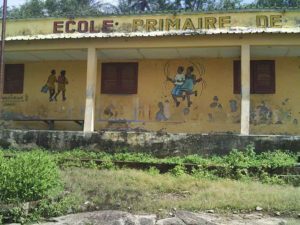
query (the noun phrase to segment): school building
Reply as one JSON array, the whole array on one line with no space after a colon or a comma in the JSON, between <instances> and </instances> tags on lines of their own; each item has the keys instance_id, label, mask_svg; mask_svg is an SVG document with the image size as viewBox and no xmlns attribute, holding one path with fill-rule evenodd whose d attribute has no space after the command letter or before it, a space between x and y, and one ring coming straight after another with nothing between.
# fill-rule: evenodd
<instances>
[{"instance_id":1,"label":"school building","mask_svg":"<svg viewBox=\"0 0 300 225\"><path fill-rule=\"evenodd\" d=\"M2 121L8 129L30 129L83 130L87 132L106 130L130 130L163 131L174 133L230 133L246 135L251 134L277 134L300 135L300 9L252 10L186 13L173 12L165 14L154 13L130 15L114 15L80 18L55 18L11 19L7 21L4 86L1 105Z\"/></svg>"}]
</instances>

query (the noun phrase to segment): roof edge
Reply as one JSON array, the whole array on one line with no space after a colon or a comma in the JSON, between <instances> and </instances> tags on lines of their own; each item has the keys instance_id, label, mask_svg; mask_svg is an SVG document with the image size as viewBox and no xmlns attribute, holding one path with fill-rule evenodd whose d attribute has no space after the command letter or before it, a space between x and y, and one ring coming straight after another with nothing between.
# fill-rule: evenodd
<instances>
[{"instance_id":1,"label":"roof edge","mask_svg":"<svg viewBox=\"0 0 300 225\"><path fill-rule=\"evenodd\" d=\"M111 13L95 14L89 15L71 14L54 17L54 16L31 17L23 18L25 17L7 17L8 22L9 21L22 20L26 20L49 19L54 19L63 18L67 19L74 18L81 18L102 17L131 16L135 16L158 15L184 15L207 14L214 14L237 13L244 13L267 12L300 12L300 6L296 7L292 7L274 8L242 8L234 9L212 10L205 10L201 11L199 10L195 11L191 10L179 10L157 11L149 11L139 12L117 13Z\"/></svg>"},{"instance_id":2,"label":"roof edge","mask_svg":"<svg viewBox=\"0 0 300 225\"><path fill-rule=\"evenodd\" d=\"M189 30L181 31L183 30L175 31L166 31L144 32L136 32L126 33L122 32L108 33L84 33L62 34L54 34L36 35L14 36L10 37L6 37L6 41L19 41L42 40L73 39L96 38L122 38L145 37L153 37L176 36L184 36L207 35L227 35L260 34L300 34L300 28L250 28L238 27L234 27L229 29L207 29Z\"/></svg>"}]
</instances>

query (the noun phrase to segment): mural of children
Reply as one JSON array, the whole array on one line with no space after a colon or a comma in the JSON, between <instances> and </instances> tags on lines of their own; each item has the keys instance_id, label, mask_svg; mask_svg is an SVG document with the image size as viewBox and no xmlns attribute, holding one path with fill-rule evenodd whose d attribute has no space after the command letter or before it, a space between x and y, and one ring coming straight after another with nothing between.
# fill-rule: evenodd
<instances>
[{"instance_id":1,"label":"mural of children","mask_svg":"<svg viewBox=\"0 0 300 225\"><path fill-rule=\"evenodd\" d=\"M65 93L66 91L66 85L68 84L68 80L65 75L66 75L66 71L64 70L62 70L60 75L57 80L58 86L58 91L55 96L54 98L56 102L57 101L57 97L60 93L61 91L62 93L62 100L65 101L66 99Z\"/></svg>"},{"instance_id":2,"label":"mural of children","mask_svg":"<svg viewBox=\"0 0 300 225\"><path fill-rule=\"evenodd\" d=\"M48 77L46 85L47 85L49 92L49 100L50 102L53 101L53 97L55 94L55 90L56 74L56 70L53 69L52 68L51 73Z\"/></svg>"},{"instance_id":3,"label":"mural of children","mask_svg":"<svg viewBox=\"0 0 300 225\"><path fill-rule=\"evenodd\" d=\"M181 87L181 91L184 92L188 102L188 106L189 108L192 104L192 101L190 99L190 95L195 94L193 95L197 96L197 91L194 91L194 85L202 81L202 78L196 79L196 77L193 73L194 69L193 66L189 66L187 69L185 77L185 80Z\"/></svg>"},{"instance_id":4,"label":"mural of children","mask_svg":"<svg viewBox=\"0 0 300 225\"><path fill-rule=\"evenodd\" d=\"M181 88L184 83L185 79L184 71L184 67L180 66L179 66L177 70L177 74L175 75L174 79L167 77L167 80L172 82L175 85L173 89L172 90L172 96L177 108L180 104L180 103L177 98L178 97L183 97Z\"/></svg>"},{"instance_id":5,"label":"mural of children","mask_svg":"<svg viewBox=\"0 0 300 225\"><path fill-rule=\"evenodd\" d=\"M156 121L166 121L168 120L165 114L164 106L165 105L161 102L158 103L159 110L156 114Z\"/></svg>"}]
</instances>

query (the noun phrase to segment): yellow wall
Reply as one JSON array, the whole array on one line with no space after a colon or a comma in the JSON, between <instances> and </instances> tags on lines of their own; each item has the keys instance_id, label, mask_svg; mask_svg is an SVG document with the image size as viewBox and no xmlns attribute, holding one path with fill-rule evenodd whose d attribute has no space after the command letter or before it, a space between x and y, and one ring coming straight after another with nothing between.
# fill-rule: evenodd
<instances>
[{"instance_id":1,"label":"yellow wall","mask_svg":"<svg viewBox=\"0 0 300 225\"><path fill-rule=\"evenodd\" d=\"M28 36L40 34L52 34L54 29L53 21L64 21L64 28L58 30L65 30L65 21L75 21L76 25L71 25L71 29L76 29L78 21L94 21L96 30L103 28L103 21L108 20L113 20L113 27L108 30L111 32L131 32L135 30L141 31L146 31L147 19L155 19L158 24L160 19L164 20L164 24L160 30L166 30L166 19L174 20L179 19L181 20L179 29L183 29L185 21L189 18L193 22L195 29L208 28L213 28L211 27L205 27L204 23L202 27L198 25L199 19L205 20L205 18L216 18L216 28L222 28L219 23L220 21L220 17L231 17L230 18L228 23L228 18L226 20L225 28L230 27L258 27L257 17L261 16L265 16L268 21L267 27L281 27L285 28L298 27L299 15L299 10L291 11L275 11L250 11L215 13L199 13L161 14L139 15L107 16L102 16L91 18L77 18L73 19L63 18L48 18L32 19L8 20L7 25L7 37L16 36ZM136 30L133 26L135 18L143 21L143 26L138 26ZM278 22L278 18L273 21L275 22L272 26L271 20L272 20L271 16L281 16L280 21L282 22ZM158 31L159 26L155 26ZM151 29L147 31L154 31ZM185 28L190 28L189 26Z\"/></svg>"},{"instance_id":2,"label":"yellow wall","mask_svg":"<svg viewBox=\"0 0 300 225\"><path fill-rule=\"evenodd\" d=\"M233 93L233 58L204 58L189 60L139 60L139 68L138 95L100 95L101 67L101 62L98 63L98 82L96 100L96 111L95 126L97 130L108 128L139 128L147 130L163 130L173 132L231 132L240 133L240 96ZM3 103L5 118L40 118L80 119L84 119L87 65L86 61L43 61L39 62L25 62L24 94L20 95L5 95ZM245 43L254 46L271 46L300 45L298 34L257 34L231 35L219 35L195 36L119 38L56 40L7 41L6 51L11 53L31 51L66 50L75 49L86 50L89 46L98 50L105 49L175 48L190 47L211 47L240 46ZM298 125L300 113L298 86L300 82L300 58L267 58L276 60L276 95L251 95L251 133L278 133L300 134L300 129ZM230 27L257 27L257 16L266 16L269 20L273 14L282 16L282 27L299 27L299 11L273 11L263 12L259 11L227 13L199 13L165 14L121 16L112 16L92 18L75 18L76 23L80 20L95 21L96 28L100 28L103 20L113 20L119 24L113 27L112 31L121 31L132 32L133 19L140 19L144 21L148 19L181 19L182 25L189 17L196 25L199 18L212 17L218 18L226 16L231 16ZM165 68L168 64L168 75L174 77L178 66L186 67L193 65L206 69L202 76L207 85L204 89L200 83L196 87L200 96L192 97L193 105L188 109L186 100L176 108L171 96L172 83L166 81ZM65 17L43 19L9 20L7 26L7 36L46 34L53 34L53 21L69 21ZM67 101L63 102L60 95L57 102L49 102L48 95L40 92L41 87L45 84L51 69L66 70L69 83L67 87ZM48 128L44 123L11 123L6 125L11 127L34 128ZM57 123L56 128L77 130L81 128L73 122ZM122 123L107 123L112 120L119 121L123 120L128 122ZM195 67L194 73L199 77L200 73ZM144 31L145 27L139 29Z\"/></svg>"},{"instance_id":3,"label":"yellow wall","mask_svg":"<svg viewBox=\"0 0 300 225\"><path fill-rule=\"evenodd\" d=\"M101 62L98 63L98 83L96 101L96 130L107 128L112 129L129 127L155 131L162 130L172 132L231 132L238 133L240 129L240 95L233 95L233 58L219 59L211 59L207 58L188 60L139 60L138 95L100 95L101 69ZM25 64L25 70L24 93L19 100L6 100L4 109L6 116L17 117L76 119L84 119L86 76L86 62L80 61L71 62L67 61L50 61L48 62L34 62ZM276 60L276 95L251 95L252 122L251 133L262 134L277 133L300 134L300 129L298 125L300 121L300 95L298 86L300 82L300 58L267 58ZM205 73L201 75L207 84L203 91L201 96L202 84L195 86L199 93L197 97L192 96L193 105L188 109L186 100L177 108L174 103L170 94L174 84L166 82L165 65L169 65L169 74L172 78L176 74L176 70L179 65L186 67L192 65L205 68ZM62 68L66 70L69 83L67 87L67 101L63 102L60 95L57 102L48 102L48 95L39 91L47 79L51 69L55 69L59 72ZM10 124L11 127L34 128L47 128L43 123L25 123ZM57 123L56 129L65 129L80 130L79 126L72 123ZM166 121L157 121L157 117L163 118L159 113L159 104L163 106L163 111ZM126 123L108 123L107 120L126 120ZM194 74L199 78L199 72L196 68ZM219 101L214 101L215 95ZM236 107L231 106L236 102Z\"/></svg>"},{"instance_id":4,"label":"yellow wall","mask_svg":"<svg viewBox=\"0 0 300 225\"><path fill-rule=\"evenodd\" d=\"M255 118L252 123L251 130L252 133L261 134L300 134L300 129L299 125L300 119L300 94L298 86L300 82L300 57L295 58L276 58L276 94L272 95L251 95L251 109L253 115L255 111ZM272 113L272 117L263 116L259 116L259 110L266 112L260 115L270 115L270 111ZM261 107L264 101L266 107Z\"/></svg>"},{"instance_id":5,"label":"yellow wall","mask_svg":"<svg viewBox=\"0 0 300 225\"><path fill-rule=\"evenodd\" d=\"M195 59L191 60L143 60L139 62L139 80L138 95L121 96L105 95L98 96L97 101L97 120L109 119L110 117L103 112L111 108L116 116L112 116L112 119L125 119L139 122L134 123L135 127L146 129L155 130L165 129L171 132L218 132L233 131L238 132L239 128L239 124L233 123L239 119L239 112L231 113L228 101L233 100L239 101L238 97L232 95L232 59ZM205 68L205 73L202 78L206 81L207 85L203 90L201 97L202 84L199 84L195 87L199 94L197 97L192 96L191 99L193 103L189 109L187 106L187 100L183 101L177 109L171 95L173 84L166 81L165 66L169 64L169 76L174 77L178 66L182 65L186 68L191 65L197 65ZM159 111L159 103L163 103L164 114L168 120L157 122L157 114ZM214 95L218 97L218 104L222 105L222 108L218 107L212 108L210 106L213 102ZM97 128L107 125L99 123ZM199 71L195 70L195 75L199 76ZM222 64L222 71L217 65ZM211 114L211 120L208 115ZM110 125L113 127L117 125Z\"/></svg>"},{"instance_id":6,"label":"yellow wall","mask_svg":"<svg viewBox=\"0 0 300 225\"><path fill-rule=\"evenodd\" d=\"M4 98L8 98L3 102L4 106L4 117L9 118L45 118L52 119L50 118L61 119L72 118L74 119L83 118L85 105L85 95L86 73L86 62L52 61L47 62L33 62L25 63L24 86L23 94L19 95L13 94L14 95L6 94L5 93ZM45 94L40 91L42 87L46 82L49 75L52 69L56 69L58 75L62 69L66 70L66 76L69 81L66 93L67 100L63 103L61 94L57 97L58 101L56 102L49 102L49 93ZM23 123L15 123L14 126L25 128L47 128L46 124L35 122L34 123L27 122ZM55 127L58 129L79 129L79 126L68 122L67 124L59 123ZM12 97L18 97L22 100L13 100Z\"/></svg>"}]
</instances>

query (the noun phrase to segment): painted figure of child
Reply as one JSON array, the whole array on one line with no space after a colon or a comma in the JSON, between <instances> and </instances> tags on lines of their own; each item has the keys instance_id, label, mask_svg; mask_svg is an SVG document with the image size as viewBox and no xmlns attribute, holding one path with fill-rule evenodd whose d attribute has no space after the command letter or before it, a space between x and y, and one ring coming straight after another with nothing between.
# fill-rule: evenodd
<instances>
[{"instance_id":1,"label":"painted figure of child","mask_svg":"<svg viewBox=\"0 0 300 225\"><path fill-rule=\"evenodd\" d=\"M46 84L48 88L49 92L49 100L50 102L53 101L53 97L55 94L55 88L56 76L56 72L53 68L53 70L51 70L51 74L48 77L47 84Z\"/></svg>"},{"instance_id":2,"label":"painted figure of child","mask_svg":"<svg viewBox=\"0 0 300 225\"><path fill-rule=\"evenodd\" d=\"M180 104L180 103L177 98L178 97L183 97L181 88L184 83L185 79L184 71L184 67L180 66L179 66L177 70L177 74L175 75L174 79L167 77L167 79L173 83L174 83L175 86L174 87L172 90L172 96L177 108Z\"/></svg>"},{"instance_id":3,"label":"painted figure of child","mask_svg":"<svg viewBox=\"0 0 300 225\"><path fill-rule=\"evenodd\" d=\"M197 83L202 81L202 78L196 79L196 77L193 73L194 69L191 65L189 68L188 66L186 73L184 82L181 87L181 91L186 94L185 95L187 99L188 103L188 107L189 107L193 104L192 103L190 99L190 95L195 94L193 95L197 96L197 91L194 91L194 85Z\"/></svg>"},{"instance_id":4,"label":"painted figure of child","mask_svg":"<svg viewBox=\"0 0 300 225\"><path fill-rule=\"evenodd\" d=\"M64 70L62 70L60 75L57 80L58 86L58 91L56 95L55 94L55 99L57 102L57 97L60 93L61 91L62 93L62 100L65 101L66 99L65 93L66 91L66 85L68 84L68 80L65 75L66 75L66 71Z\"/></svg>"}]
</instances>

